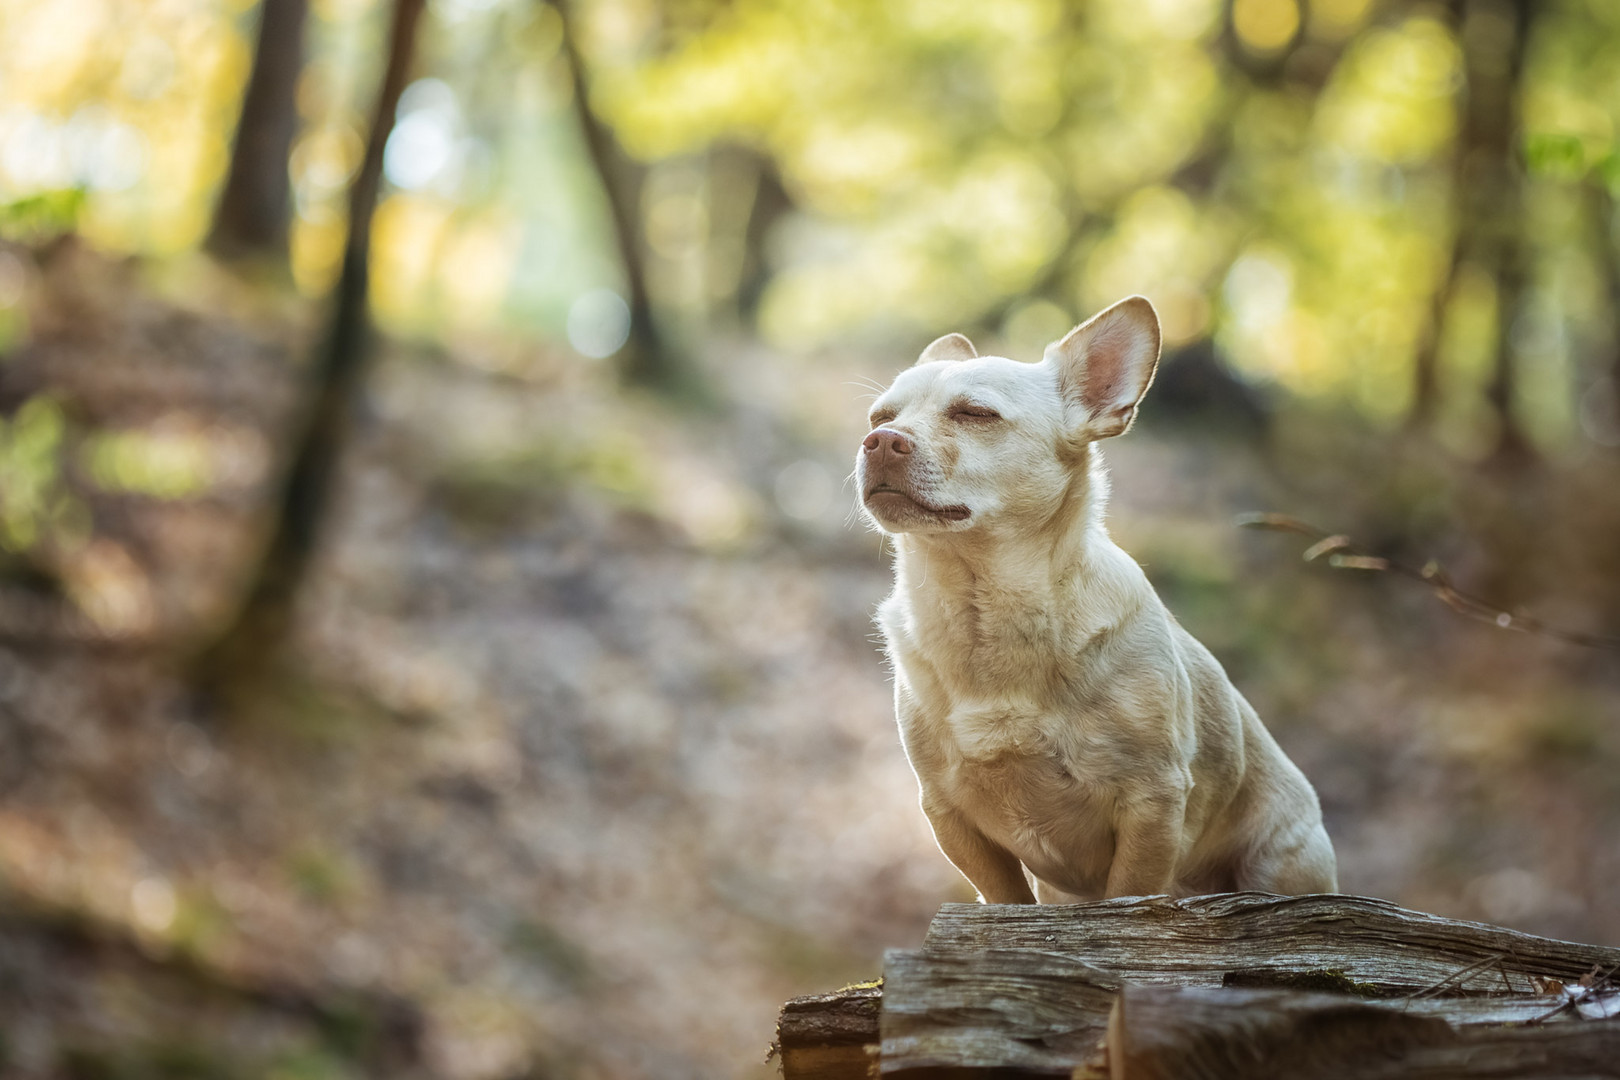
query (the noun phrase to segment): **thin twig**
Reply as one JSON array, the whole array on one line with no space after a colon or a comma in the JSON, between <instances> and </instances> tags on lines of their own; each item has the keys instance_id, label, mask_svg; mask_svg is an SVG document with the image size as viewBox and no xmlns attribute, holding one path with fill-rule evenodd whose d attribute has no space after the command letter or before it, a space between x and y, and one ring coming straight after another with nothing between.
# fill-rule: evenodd
<instances>
[{"instance_id":1,"label":"thin twig","mask_svg":"<svg viewBox=\"0 0 1620 1080\"><path fill-rule=\"evenodd\" d=\"M1314 542L1304 553L1304 560L1314 562L1324 559L1333 568L1388 572L1427 585L1434 595L1454 611L1468 618L1504 629L1548 638L1583 647L1620 651L1620 636L1571 630L1552 626L1538 619L1513 613L1456 587L1437 561L1431 560L1420 568L1368 551L1343 534L1334 534L1287 515L1272 513L1247 513L1235 519L1240 527L1291 533L1309 538Z\"/></svg>"},{"instance_id":2,"label":"thin twig","mask_svg":"<svg viewBox=\"0 0 1620 1080\"><path fill-rule=\"evenodd\" d=\"M1507 946L1509 953L1513 959L1521 976L1525 977L1531 992L1535 992L1535 980L1528 974L1529 968L1519 956L1513 945L1510 941ZM1507 973L1506 967L1501 969L1509 994L1515 992Z\"/></svg>"},{"instance_id":3,"label":"thin twig","mask_svg":"<svg viewBox=\"0 0 1620 1080\"><path fill-rule=\"evenodd\" d=\"M1575 992L1571 992L1567 998L1552 1010L1526 1021L1527 1024L1539 1024L1567 1010L1573 1010L1579 1015L1579 1004L1595 994L1611 989L1609 984L1612 977L1620 968L1620 963L1610 967L1606 972L1594 979L1590 986L1584 986ZM1595 965L1592 972L1598 971Z\"/></svg>"},{"instance_id":4,"label":"thin twig","mask_svg":"<svg viewBox=\"0 0 1620 1080\"><path fill-rule=\"evenodd\" d=\"M1446 976L1439 981L1414 993L1407 996L1406 1000L1411 1001L1420 1000L1441 994L1454 983L1460 988L1462 983L1475 972L1494 964L1500 964L1507 954L1498 953L1478 960Z\"/></svg>"}]
</instances>

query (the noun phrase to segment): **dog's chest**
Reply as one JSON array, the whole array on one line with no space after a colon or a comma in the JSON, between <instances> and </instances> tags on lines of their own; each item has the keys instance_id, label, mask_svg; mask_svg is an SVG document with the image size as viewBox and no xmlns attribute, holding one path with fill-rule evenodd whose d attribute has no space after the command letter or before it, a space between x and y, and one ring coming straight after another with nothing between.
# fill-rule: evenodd
<instances>
[{"instance_id":1,"label":"dog's chest","mask_svg":"<svg viewBox=\"0 0 1620 1080\"><path fill-rule=\"evenodd\" d=\"M1064 670L1066 630L1037 605L938 603L911 608L911 618L892 620L887 626L891 656L917 696L932 738L947 761L1036 760L1053 755L1073 732L1074 717L1068 703L1070 689Z\"/></svg>"},{"instance_id":2,"label":"dog's chest","mask_svg":"<svg viewBox=\"0 0 1620 1080\"><path fill-rule=\"evenodd\" d=\"M938 780L939 792L982 831L1019 858L1042 879L1077 894L1092 894L1101 888L1112 847L1111 799L1105 783L1088 780L1084 762L1073 760L1077 750L1083 750L1072 720L1049 714L1028 702L1017 705L1004 703L999 707L969 706L952 709L937 734L946 744Z\"/></svg>"},{"instance_id":3,"label":"dog's chest","mask_svg":"<svg viewBox=\"0 0 1620 1080\"><path fill-rule=\"evenodd\" d=\"M944 717L935 736L945 743L946 760L974 763L1002 762L1004 768L1021 761L1038 761L1053 757L1060 733L1056 729L1059 719L1039 703L1027 699L953 700L947 695L940 703L938 714Z\"/></svg>"},{"instance_id":4,"label":"dog's chest","mask_svg":"<svg viewBox=\"0 0 1620 1080\"><path fill-rule=\"evenodd\" d=\"M1030 698L999 698L984 700L945 699L936 703L935 716L940 718L923 737L933 741L941 769L938 779L949 798L975 817L983 813L1013 821L1040 821L1071 814L1085 787L1078 779L1078 763L1072 760L1079 744L1074 719Z\"/></svg>"}]
</instances>

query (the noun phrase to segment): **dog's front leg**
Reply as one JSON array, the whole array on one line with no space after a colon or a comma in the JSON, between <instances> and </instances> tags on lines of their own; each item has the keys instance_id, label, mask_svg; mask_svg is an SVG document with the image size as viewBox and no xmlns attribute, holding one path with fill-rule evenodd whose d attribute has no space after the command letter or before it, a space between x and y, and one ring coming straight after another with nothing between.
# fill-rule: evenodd
<instances>
[{"instance_id":1,"label":"dog's front leg","mask_svg":"<svg viewBox=\"0 0 1620 1080\"><path fill-rule=\"evenodd\" d=\"M1167 794L1144 798L1124 805L1116 822L1115 850L1106 885L1106 897L1158 895L1170 892L1179 855L1186 802L1185 794Z\"/></svg>"},{"instance_id":2,"label":"dog's front leg","mask_svg":"<svg viewBox=\"0 0 1620 1080\"><path fill-rule=\"evenodd\" d=\"M1016 856L988 838L959 812L950 807L925 802L924 808L942 852L968 879L985 903L1019 903L1034 904L1036 900Z\"/></svg>"}]
</instances>

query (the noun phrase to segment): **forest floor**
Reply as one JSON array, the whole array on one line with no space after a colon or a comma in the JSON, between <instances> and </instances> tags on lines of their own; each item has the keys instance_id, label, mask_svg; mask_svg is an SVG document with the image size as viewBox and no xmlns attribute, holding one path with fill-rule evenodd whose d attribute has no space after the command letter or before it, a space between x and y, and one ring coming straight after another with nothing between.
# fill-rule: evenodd
<instances>
[{"instance_id":1,"label":"forest floor","mask_svg":"<svg viewBox=\"0 0 1620 1080\"><path fill-rule=\"evenodd\" d=\"M844 476L864 422L862 379L886 380L902 362L856 353L790 360L739 343L716 345L704 362L728 390L711 412L679 414L609 389L605 372L542 350L478 342L447 351L392 345L375 368L322 559L303 599L297 665L263 698L223 714L188 694L164 649L49 633L0 638L0 1077L760 1077L781 1000L876 975L885 946L915 946L938 903L971 895L932 844L893 726L889 686L870 620L890 574L880 540L854 520ZM1345 891L1577 940L1620 944L1620 667L1613 656L1463 621L1414 584L1303 565L1294 539L1237 530L1236 512L1279 509L1379 539L1431 534L1455 570L1575 621L1616 613L1614 587L1545 572L1494 573L1467 533L1422 523L1467 520L1495 489L1438 467L1413 475L1357 428L1327 451L1313 421L1279 422L1263 440L1153 416L1150 397L1142 427L1111 447L1114 528L1191 631L1208 643L1321 793ZM24 374L57 390L86 425L202 430L236 448L269 445L288 401L284 342L265 343L207 299L152 299L138 279L72 255L72 273L41 270L33 341L0 372L0 406L13 407ZM73 571L147 599L150 628L214 609L247 562L264 453L187 498L95 494L101 560ZM1531 493L1514 521L1579 504L1611 466L1582 466ZM124 391L96 403L97 388L144 371L159 398L241 381L235 397L203 394L156 404Z\"/></svg>"}]
</instances>

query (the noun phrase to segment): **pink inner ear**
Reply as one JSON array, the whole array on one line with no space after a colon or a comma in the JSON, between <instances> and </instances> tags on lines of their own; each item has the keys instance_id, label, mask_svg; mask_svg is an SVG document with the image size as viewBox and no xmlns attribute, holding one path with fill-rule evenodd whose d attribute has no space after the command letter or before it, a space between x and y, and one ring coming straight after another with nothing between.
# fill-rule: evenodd
<instances>
[{"instance_id":1,"label":"pink inner ear","mask_svg":"<svg viewBox=\"0 0 1620 1080\"><path fill-rule=\"evenodd\" d=\"M1100 414L1122 411L1135 404L1143 387L1138 382L1146 382L1141 373L1131 371L1132 347L1143 345L1137 338L1140 332L1122 320L1115 319L1100 327L1089 344L1082 397L1089 411Z\"/></svg>"},{"instance_id":2,"label":"pink inner ear","mask_svg":"<svg viewBox=\"0 0 1620 1080\"><path fill-rule=\"evenodd\" d=\"M1140 297L1129 297L1094 317L1048 348L1047 357L1057 363L1061 390L1068 401L1080 407L1092 421L1109 421L1098 437L1121 433L1129 423L1136 405L1148 388L1158 362L1160 336L1156 315L1148 301Z\"/></svg>"}]
</instances>

